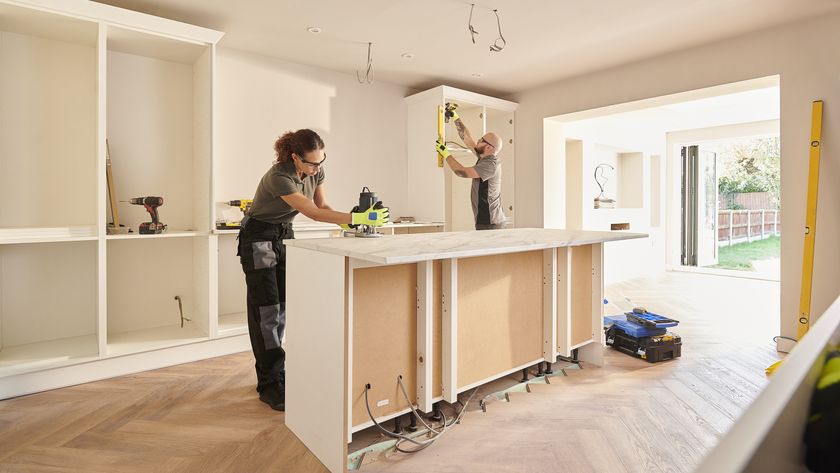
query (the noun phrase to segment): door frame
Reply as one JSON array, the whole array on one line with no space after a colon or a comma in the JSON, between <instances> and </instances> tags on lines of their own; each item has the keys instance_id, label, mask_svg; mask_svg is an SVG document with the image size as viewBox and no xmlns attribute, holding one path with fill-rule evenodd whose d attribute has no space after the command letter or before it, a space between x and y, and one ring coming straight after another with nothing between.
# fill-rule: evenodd
<instances>
[{"instance_id":1,"label":"door frame","mask_svg":"<svg viewBox=\"0 0 840 473\"><path fill-rule=\"evenodd\" d=\"M759 138L780 136L780 120L768 120L723 126L673 132L666 133L666 188L665 199L666 245L666 270L679 270L684 268L681 263L681 189L680 185L681 175L681 148L690 144L700 144L731 139L748 138Z\"/></svg>"}]
</instances>

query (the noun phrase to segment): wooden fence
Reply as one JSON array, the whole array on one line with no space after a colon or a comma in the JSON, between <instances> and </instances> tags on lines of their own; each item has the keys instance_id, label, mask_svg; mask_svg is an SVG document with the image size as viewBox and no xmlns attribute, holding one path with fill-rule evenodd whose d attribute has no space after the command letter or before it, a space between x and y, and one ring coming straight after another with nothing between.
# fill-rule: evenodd
<instances>
[{"instance_id":1,"label":"wooden fence","mask_svg":"<svg viewBox=\"0 0 840 473\"><path fill-rule=\"evenodd\" d=\"M721 194L718 201L719 209L723 210L729 208L736 204L742 209L747 210L773 209L777 206L773 200L771 194L767 192L755 192L751 193Z\"/></svg>"},{"instance_id":2,"label":"wooden fence","mask_svg":"<svg viewBox=\"0 0 840 473\"><path fill-rule=\"evenodd\" d=\"M761 210L718 210L718 245L730 245L741 242L749 242L766 238L775 235L780 235L780 211L776 209L765 209Z\"/></svg>"}]
</instances>

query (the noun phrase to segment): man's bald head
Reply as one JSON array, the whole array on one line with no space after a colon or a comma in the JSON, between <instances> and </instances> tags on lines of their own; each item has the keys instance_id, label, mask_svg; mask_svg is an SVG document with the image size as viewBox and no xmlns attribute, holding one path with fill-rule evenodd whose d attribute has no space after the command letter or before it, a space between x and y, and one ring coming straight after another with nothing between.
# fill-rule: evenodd
<instances>
[{"instance_id":1,"label":"man's bald head","mask_svg":"<svg viewBox=\"0 0 840 473\"><path fill-rule=\"evenodd\" d=\"M477 144L477 150L481 156L492 155L498 155L503 147L502 139L496 133L489 132L482 137Z\"/></svg>"}]
</instances>

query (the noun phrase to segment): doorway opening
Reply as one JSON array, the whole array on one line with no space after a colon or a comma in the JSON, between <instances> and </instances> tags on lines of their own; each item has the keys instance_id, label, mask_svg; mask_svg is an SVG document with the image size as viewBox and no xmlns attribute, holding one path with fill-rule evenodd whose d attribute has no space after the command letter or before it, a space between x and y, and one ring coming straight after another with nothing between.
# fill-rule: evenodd
<instances>
[{"instance_id":1,"label":"doorway opening","mask_svg":"<svg viewBox=\"0 0 840 473\"><path fill-rule=\"evenodd\" d=\"M682 266L731 271L745 271L778 281L780 274L780 140L778 135L746 137L680 145L681 171L681 249L680 262Z\"/></svg>"},{"instance_id":2,"label":"doorway opening","mask_svg":"<svg viewBox=\"0 0 840 473\"><path fill-rule=\"evenodd\" d=\"M605 257L614 261L605 275L605 283L618 282L629 278L655 275L670 270L705 272L740 277L778 280L780 203L779 196L780 77L774 76L553 117L544 119L544 217L545 227L607 231L618 228L649 234L649 239L614 243L607 247Z\"/></svg>"}]
</instances>

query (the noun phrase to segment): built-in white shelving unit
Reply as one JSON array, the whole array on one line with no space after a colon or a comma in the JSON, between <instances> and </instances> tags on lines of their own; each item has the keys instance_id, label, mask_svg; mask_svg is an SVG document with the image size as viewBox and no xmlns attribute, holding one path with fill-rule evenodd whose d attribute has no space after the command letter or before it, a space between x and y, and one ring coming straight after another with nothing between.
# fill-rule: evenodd
<instances>
[{"instance_id":1,"label":"built-in white shelving unit","mask_svg":"<svg viewBox=\"0 0 840 473\"><path fill-rule=\"evenodd\" d=\"M0 0L0 196L6 204L0 212L0 399L242 351L249 349L245 280L236 252L238 231L215 231L216 206L221 202L251 196L254 188L238 188L229 171L240 164L216 159L213 146L213 104L215 48L223 33L84 0ZM138 225L151 219L143 207L123 201L144 196L163 196L164 204L157 210L168 231L157 235L139 235ZM106 148L110 153L120 222L134 233L107 234L111 213L106 176ZM296 238L338 236L337 226L299 221ZM440 230L440 225L392 225L384 233L408 233Z\"/></svg>"},{"instance_id":2,"label":"built-in white shelving unit","mask_svg":"<svg viewBox=\"0 0 840 473\"><path fill-rule=\"evenodd\" d=\"M213 105L214 54L219 32L83 0L0 0L0 197L7 203L0 214L0 398L8 397L245 350L249 348L245 321L218 315L218 239L235 241L235 236L212 233ZM110 214L105 175L106 139L109 145L117 200L150 195L165 198L158 212L169 230L161 235L139 235L138 225L151 219L142 206L119 203L120 222L134 230L134 234L106 235ZM240 268L227 266L225 277L245 284ZM181 299L185 320L182 326L177 296Z\"/></svg>"}]
</instances>

